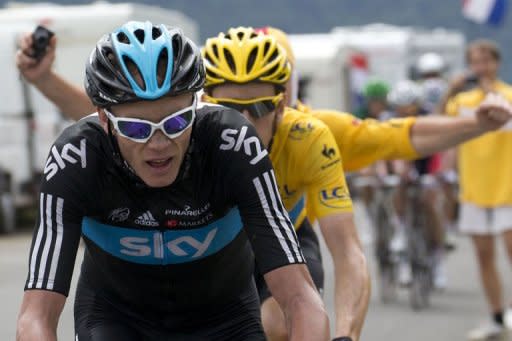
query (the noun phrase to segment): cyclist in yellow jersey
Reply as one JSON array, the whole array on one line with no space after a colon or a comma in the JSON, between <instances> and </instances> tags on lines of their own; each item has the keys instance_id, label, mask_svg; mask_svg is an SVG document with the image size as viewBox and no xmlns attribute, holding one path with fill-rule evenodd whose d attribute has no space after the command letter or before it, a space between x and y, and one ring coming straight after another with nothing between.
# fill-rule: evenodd
<instances>
[{"instance_id":1,"label":"cyclist in yellow jersey","mask_svg":"<svg viewBox=\"0 0 512 341\"><path fill-rule=\"evenodd\" d=\"M357 235L353 219L351 199L344 178L340 152L330 130L320 121L308 114L293 110L285 110L284 85L290 77L291 67L284 50L273 37L258 33L251 28L238 27L207 40L203 50L207 78L203 100L235 108L241 112L256 128L264 145L268 148L283 201L296 227L300 227L298 235L310 271L319 290L323 289L323 274L318 241L302 211L305 196L311 211L318 218L319 224L333 258L336 281L336 337L358 339L369 301L369 276L363 251ZM263 307L275 304L260 276L256 276ZM286 329L271 328L266 330L267 336L270 340L288 339ZM272 322L266 319L264 326ZM277 322L285 321L282 316ZM269 316L263 313L263 319Z\"/></svg>"},{"instance_id":2,"label":"cyclist in yellow jersey","mask_svg":"<svg viewBox=\"0 0 512 341\"><path fill-rule=\"evenodd\" d=\"M322 111L302 112L287 108L285 117L291 113L297 117L296 124L288 123L290 138L312 138L311 129L323 132L319 136L329 135L321 121L310 119L314 122L314 126L308 126L306 117L313 115L321 118L335 135L335 145L322 147L320 154L337 162L328 167L338 167L337 156L339 152L338 147L346 154L343 159L351 170L367 165L380 158L415 158L418 154L425 155L456 144L501 126L512 116L512 109L498 98L492 98L478 108L476 119L463 118L450 120L441 118L429 119L411 119L399 120L382 124L372 120L356 121L353 116L332 111ZM17 65L24 77L35 85L40 91L57 105L65 115L77 119L94 110L83 90L71 84L51 70L52 61L55 56L55 37L52 41L46 55L39 62L31 57L31 38L28 33L22 38L16 58ZM337 229L342 231L347 237L340 242L332 238L333 250L336 254L334 259L346 259L349 267L359 268L358 272L343 277L336 285L344 290L337 290L336 306L338 311L336 324L337 335L351 335L356 340L360 332L365 311L367 293L361 294L364 285L360 286L352 285L356 283L365 283L364 262L354 229ZM342 186L336 186L330 191L321 191L317 198L320 208L317 213L313 208L314 216L326 214L324 210L348 210L348 200ZM283 100L270 91L270 101L259 101L250 105L252 111L267 110L278 104L277 112L289 101L291 90L290 82L285 79L285 88ZM286 332L283 314L270 304L267 311L264 303L263 316L270 323L265 326L267 332ZM288 208L293 201L296 189L281 182L280 188ZM296 218L295 222L307 221L299 205L291 208L291 215ZM314 241L315 236L311 228L303 223L297 234L313 234L307 241ZM250 153L250 144L246 147L243 140L234 139L233 148L244 148ZM257 123L256 127L262 140L270 140L273 133L260 130ZM286 148L281 151L283 160L293 160L285 152ZM252 84L257 90L250 90L259 92L264 84ZM289 172L294 172L287 162L280 162L281 167L290 167ZM349 256L352 247L356 257ZM274 117L265 114L263 120ZM272 154L272 147L271 152L272 161L277 160ZM273 153L277 155L278 146ZM306 149L300 151L305 155ZM312 251L316 252L314 245Z\"/></svg>"}]
</instances>

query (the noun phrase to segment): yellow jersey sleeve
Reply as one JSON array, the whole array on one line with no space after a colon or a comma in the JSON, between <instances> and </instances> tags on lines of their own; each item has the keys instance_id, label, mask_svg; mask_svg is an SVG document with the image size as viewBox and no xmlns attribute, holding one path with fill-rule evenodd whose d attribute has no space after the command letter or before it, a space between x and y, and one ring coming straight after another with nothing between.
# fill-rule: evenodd
<instances>
[{"instance_id":1,"label":"yellow jersey sleeve","mask_svg":"<svg viewBox=\"0 0 512 341\"><path fill-rule=\"evenodd\" d=\"M320 122L317 122L318 126L315 128L315 132L310 141L309 148L304 151L304 155L307 160L305 172L306 196L306 204L308 215L313 220L321 218L328 215L339 213L352 211L352 203L346 182L343 170L341 156L335 140L332 134L328 128Z\"/></svg>"},{"instance_id":2,"label":"yellow jersey sleeve","mask_svg":"<svg viewBox=\"0 0 512 341\"><path fill-rule=\"evenodd\" d=\"M411 142L410 135L411 126L415 123L416 118L393 119L385 122L382 122L370 119L360 120L347 113L325 110L319 111L312 110L311 115L325 123L332 132L343 157L344 170L349 171L354 171L365 167L379 160L400 159L414 159L420 157Z\"/></svg>"}]
</instances>

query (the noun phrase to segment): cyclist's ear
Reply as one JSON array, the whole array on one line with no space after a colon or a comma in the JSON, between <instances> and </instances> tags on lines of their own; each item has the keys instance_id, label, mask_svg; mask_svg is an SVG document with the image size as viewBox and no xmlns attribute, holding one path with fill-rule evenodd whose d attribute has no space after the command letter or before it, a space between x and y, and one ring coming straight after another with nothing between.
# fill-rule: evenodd
<instances>
[{"instance_id":1,"label":"cyclist's ear","mask_svg":"<svg viewBox=\"0 0 512 341\"><path fill-rule=\"evenodd\" d=\"M108 134L108 119L103 109L98 107L97 110L100 123L105 132Z\"/></svg>"},{"instance_id":2,"label":"cyclist's ear","mask_svg":"<svg viewBox=\"0 0 512 341\"><path fill-rule=\"evenodd\" d=\"M288 98L285 91L283 98L279 103L276 108L275 112L277 119L280 119L282 116L285 110L285 108L287 105Z\"/></svg>"}]
</instances>

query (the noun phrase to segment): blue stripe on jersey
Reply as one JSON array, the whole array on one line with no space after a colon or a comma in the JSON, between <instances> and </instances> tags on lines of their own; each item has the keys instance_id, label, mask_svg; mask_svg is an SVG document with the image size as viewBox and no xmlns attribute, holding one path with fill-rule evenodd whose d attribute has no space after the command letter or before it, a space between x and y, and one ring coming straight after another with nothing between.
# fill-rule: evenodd
<instances>
[{"instance_id":1,"label":"blue stripe on jersey","mask_svg":"<svg viewBox=\"0 0 512 341\"><path fill-rule=\"evenodd\" d=\"M145 230L119 227L100 223L89 217L85 217L82 222L82 233L103 250L116 257L133 263L163 265L184 263L198 260L218 252L235 239L242 229L241 219L237 209L232 209L227 215L204 227L186 230L170 230L164 231L154 230Z\"/></svg>"},{"instance_id":2,"label":"blue stripe on jersey","mask_svg":"<svg viewBox=\"0 0 512 341\"><path fill-rule=\"evenodd\" d=\"M305 202L304 197L301 197L301 198L293 208L288 212L290 219L296 228L298 228L298 226L296 226L297 220L300 214L304 208L304 204Z\"/></svg>"}]
</instances>

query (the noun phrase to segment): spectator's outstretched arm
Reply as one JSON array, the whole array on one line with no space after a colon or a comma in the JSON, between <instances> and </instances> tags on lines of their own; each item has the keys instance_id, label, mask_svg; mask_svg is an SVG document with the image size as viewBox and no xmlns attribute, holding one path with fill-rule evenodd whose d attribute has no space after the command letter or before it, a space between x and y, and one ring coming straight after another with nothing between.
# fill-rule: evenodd
<instances>
[{"instance_id":1,"label":"spectator's outstretched arm","mask_svg":"<svg viewBox=\"0 0 512 341\"><path fill-rule=\"evenodd\" d=\"M418 154L423 155L429 155L442 150L452 147L488 132L501 128L505 124L512 118L512 107L510 103L501 96L490 92L476 110L476 116L466 116L453 118L440 116L419 117L411 128L411 141Z\"/></svg>"},{"instance_id":2,"label":"spectator's outstretched arm","mask_svg":"<svg viewBox=\"0 0 512 341\"><path fill-rule=\"evenodd\" d=\"M32 57L33 53L32 44L32 33L26 33L20 38L19 45L19 49L16 55L16 64L21 74L25 79L36 87L45 96L58 107L61 112L68 118L77 120L95 111L96 109L89 99L83 88L74 85L67 81L52 70L52 66L55 59L57 39L54 35L51 39L45 55L39 60Z\"/></svg>"}]
</instances>

